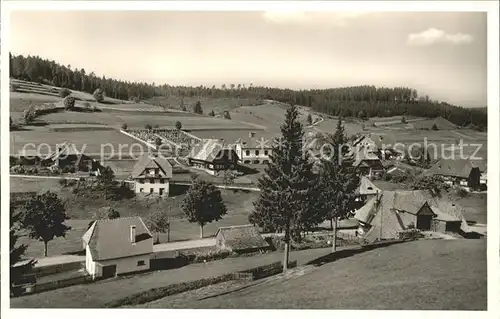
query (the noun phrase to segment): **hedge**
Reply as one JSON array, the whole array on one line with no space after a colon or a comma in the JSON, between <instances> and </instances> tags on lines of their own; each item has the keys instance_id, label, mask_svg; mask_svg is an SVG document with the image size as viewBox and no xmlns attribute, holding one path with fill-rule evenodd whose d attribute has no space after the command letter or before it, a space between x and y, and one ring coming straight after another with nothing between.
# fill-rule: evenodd
<instances>
[{"instance_id":1,"label":"hedge","mask_svg":"<svg viewBox=\"0 0 500 319\"><path fill-rule=\"evenodd\" d=\"M276 262L271 264L253 268L240 272L226 274L214 277L201 279L193 281L168 285L169 286L154 288L128 296L105 304L104 308L116 308L126 306L132 306L144 304L153 301L176 294L181 293L232 280L249 279L258 279L281 273L282 269L282 262ZM296 267L297 261L293 261L288 264L290 268ZM251 277L243 274L252 274Z\"/></svg>"},{"instance_id":2,"label":"hedge","mask_svg":"<svg viewBox=\"0 0 500 319\"><path fill-rule=\"evenodd\" d=\"M113 301L104 305L105 308L116 308L124 306L130 306L143 304L169 296L192 290L198 289L203 287L228 281L233 279L233 274L225 274L217 277L207 278L189 282L174 284L164 287L155 288L142 292L134 294L124 298Z\"/></svg>"}]
</instances>

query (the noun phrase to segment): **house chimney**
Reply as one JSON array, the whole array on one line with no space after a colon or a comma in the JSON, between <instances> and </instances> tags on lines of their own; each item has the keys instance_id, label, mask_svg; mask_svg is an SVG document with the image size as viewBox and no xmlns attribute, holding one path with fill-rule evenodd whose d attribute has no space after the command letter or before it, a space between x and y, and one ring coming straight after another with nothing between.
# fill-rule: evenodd
<instances>
[{"instance_id":1,"label":"house chimney","mask_svg":"<svg viewBox=\"0 0 500 319\"><path fill-rule=\"evenodd\" d=\"M136 241L136 227L137 226L134 225L130 226L130 239L131 243L135 243Z\"/></svg>"}]
</instances>

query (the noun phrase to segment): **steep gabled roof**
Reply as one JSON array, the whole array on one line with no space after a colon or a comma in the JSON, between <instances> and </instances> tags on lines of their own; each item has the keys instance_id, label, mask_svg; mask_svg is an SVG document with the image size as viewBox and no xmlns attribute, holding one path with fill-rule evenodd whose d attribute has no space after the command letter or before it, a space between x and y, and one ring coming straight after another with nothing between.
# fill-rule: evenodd
<instances>
[{"instance_id":1,"label":"steep gabled roof","mask_svg":"<svg viewBox=\"0 0 500 319\"><path fill-rule=\"evenodd\" d=\"M152 235L140 217L127 217L123 218L96 220L93 224L82 237L84 244L88 245L94 261L114 259L140 255L149 254L153 252ZM131 226L136 226L136 234L135 243L130 242L130 230Z\"/></svg>"},{"instance_id":2,"label":"steep gabled roof","mask_svg":"<svg viewBox=\"0 0 500 319\"><path fill-rule=\"evenodd\" d=\"M157 168L161 170L165 176L165 178L172 178L172 166L168 160L162 156L158 156L150 154L143 154L139 159L133 169L131 174L132 178L137 178L141 176L145 169L155 169Z\"/></svg>"},{"instance_id":3,"label":"steep gabled roof","mask_svg":"<svg viewBox=\"0 0 500 319\"><path fill-rule=\"evenodd\" d=\"M356 192L360 195L372 195L376 194L382 191L376 186L375 186L371 180L364 176L363 175L360 179L360 184Z\"/></svg>"},{"instance_id":4,"label":"steep gabled roof","mask_svg":"<svg viewBox=\"0 0 500 319\"><path fill-rule=\"evenodd\" d=\"M268 247L269 245L264 239L261 235L257 227L253 225L236 225L238 226L221 227L214 236L222 236L226 246L234 250L255 249Z\"/></svg>"},{"instance_id":5,"label":"steep gabled roof","mask_svg":"<svg viewBox=\"0 0 500 319\"><path fill-rule=\"evenodd\" d=\"M464 159L441 159L429 169L425 173L425 175L440 175L458 177L464 178L468 178L472 170L476 167L470 160Z\"/></svg>"},{"instance_id":6,"label":"steep gabled roof","mask_svg":"<svg viewBox=\"0 0 500 319\"><path fill-rule=\"evenodd\" d=\"M355 160L352 165L352 166L356 167L360 165L362 162L366 162L367 161L372 162L376 161L381 163L380 158L375 154L364 149L361 149L356 153L354 158Z\"/></svg>"},{"instance_id":7,"label":"steep gabled roof","mask_svg":"<svg viewBox=\"0 0 500 319\"><path fill-rule=\"evenodd\" d=\"M222 156L221 152L230 152L233 157L237 158L236 152L232 148L224 146L222 142L216 139L205 139L198 143L191 149L188 158L199 160L207 162L213 162L215 158L216 160Z\"/></svg>"},{"instance_id":8,"label":"steep gabled roof","mask_svg":"<svg viewBox=\"0 0 500 319\"><path fill-rule=\"evenodd\" d=\"M463 209L448 200L441 198L435 198L429 195L424 191L384 191L377 196L371 199L355 213L355 218L364 224L370 225L371 227L364 237L367 241L372 241L378 238L395 238L398 232L405 229L409 220L407 217L411 215L416 215L425 204L428 204L434 214L434 218L438 220L451 221L461 221L461 230L465 232L470 232L469 228L463 216Z\"/></svg>"}]
</instances>

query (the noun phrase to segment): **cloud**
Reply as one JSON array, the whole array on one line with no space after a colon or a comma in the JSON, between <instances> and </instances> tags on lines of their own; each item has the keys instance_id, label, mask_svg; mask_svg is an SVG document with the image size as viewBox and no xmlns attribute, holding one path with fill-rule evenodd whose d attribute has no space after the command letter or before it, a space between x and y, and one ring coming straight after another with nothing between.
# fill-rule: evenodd
<instances>
[{"instance_id":1,"label":"cloud","mask_svg":"<svg viewBox=\"0 0 500 319\"><path fill-rule=\"evenodd\" d=\"M428 46L441 43L445 43L449 44L458 45L468 44L472 42L473 38L471 35L462 33L450 34L445 32L445 31L433 28L431 28L419 33L413 33L408 35L407 42L408 45L417 46Z\"/></svg>"},{"instance_id":2,"label":"cloud","mask_svg":"<svg viewBox=\"0 0 500 319\"><path fill-rule=\"evenodd\" d=\"M264 12L263 17L268 21L280 24L311 24L334 25L342 27L346 26L348 22L362 16L365 16L368 12L359 11L343 12L315 12L287 9L288 10L272 11L268 11Z\"/></svg>"}]
</instances>

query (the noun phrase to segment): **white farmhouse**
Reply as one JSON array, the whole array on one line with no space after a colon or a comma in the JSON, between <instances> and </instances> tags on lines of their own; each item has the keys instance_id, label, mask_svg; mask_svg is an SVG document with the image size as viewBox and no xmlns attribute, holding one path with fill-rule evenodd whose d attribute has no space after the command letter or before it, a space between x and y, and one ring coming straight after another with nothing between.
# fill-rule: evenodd
<instances>
[{"instance_id":1,"label":"white farmhouse","mask_svg":"<svg viewBox=\"0 0 500 319\"><path fill-rule=\"evenodd\" d=\"M240 138L236 141L235 146L236 153L243 164L266 164L271 161L270 157L272 150L273 142L274 138L266 138L263 136L256 137L255 132L250 132L248 138Z\"/></svg>"},{"instance_id":2,"label":"white farmhouse","mask_svg":"<svg viewBox=\"0 0 500 319\"><path fill-rule=\"evenodd\" d=\"M125 217L127 218L108 219L95 221L87 231L82 238L86 254L85 268L88 274L94 279L115 277L118 275L149 270L150 264L150 259L153 252L153 238L150 232L140 217Z\"/></svg>"},{"instance_id":3,"label":"white farmhouse","mask_svg":"<svg viewBox=\"0 0 500 319\"><path fill-rule=\"evenodd\" d=\"M168 196L169 192L169 184L172 177L172 166L169 161L165 158L156 154L146 154L141 157L133 168L131 176L135 183L135 187L134 188L136 193L153 194L163 196Z\"/></svg>"}]
</instances>

